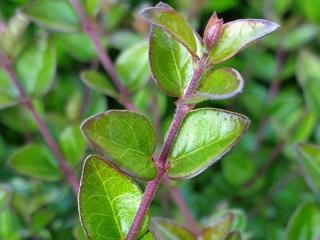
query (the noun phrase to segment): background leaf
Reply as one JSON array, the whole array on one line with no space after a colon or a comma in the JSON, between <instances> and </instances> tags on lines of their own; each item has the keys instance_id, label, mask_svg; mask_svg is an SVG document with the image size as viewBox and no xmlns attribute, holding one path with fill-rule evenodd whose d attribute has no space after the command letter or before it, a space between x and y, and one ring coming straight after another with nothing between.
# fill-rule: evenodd
<instances>
[{"instance_id":1,"label":"background leaf","mask_svg":"<svg viewBox=\"0 0 320 240\"><path fill-rule=\"evenodd\" d=\"M10 159L10 166L18 172L28 176L43 180L52 181L59 180L62 176L56 160L53 155L50 151L45 145L39 144L29 144L16 152Z\"/></svg>"}]
</instances>

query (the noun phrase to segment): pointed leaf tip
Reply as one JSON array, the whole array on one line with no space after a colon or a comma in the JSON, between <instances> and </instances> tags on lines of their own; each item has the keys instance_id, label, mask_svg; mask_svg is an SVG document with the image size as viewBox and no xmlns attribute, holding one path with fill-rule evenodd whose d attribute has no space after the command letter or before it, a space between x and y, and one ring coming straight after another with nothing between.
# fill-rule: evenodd
<instances>
[{"instance_id":1,"label":"pointed leaf tip","mask_svg":"<svg viewBox=\"0 0 320 240\"><path fill-rule=\"evenodd\" d=\"M233 56L241 50L257 40L271 33L276 30L279 26L278 24L267 20L261 19L240 19L235 21L229 22L223 25L223 29L221 35L219 39L216 43L210 54L209 61L212 64L216 64L225 61Z\"/></svg>"},{"instance_id":2,"label":"pointed leaf tip","mask_svg":"<svg viewBox=\"0 0 320 240\"><path fill-rule=\"evenodd\" d=\"M143 17L151 24L155 25L164 29L178 41L185 46L192 55L197 57L197 47L196 40L191 27L184 17L177 12L172 8L166 4L160 4L161 7L152 7L144 9L140 14Z\"/></svg>"}]
</instances>

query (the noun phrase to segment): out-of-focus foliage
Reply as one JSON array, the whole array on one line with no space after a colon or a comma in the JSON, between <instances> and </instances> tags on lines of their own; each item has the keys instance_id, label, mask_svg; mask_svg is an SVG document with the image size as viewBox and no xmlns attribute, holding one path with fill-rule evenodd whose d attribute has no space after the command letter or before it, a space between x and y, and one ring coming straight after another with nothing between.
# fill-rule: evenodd
<instances>
[{"instance_id":1,"label":"out-of-focus foliage","mask_svg":"<svg viewBox=\"0 0 320 240\"><path fill-rule=\"evenodd\" d=\"M177 184L193 215L206 231L226 213L231 212L233 216L232 226L226 231L227 239L236 239L239 231L243 239L294 239L315 240L319 238L320 206L319 192L320 98L320 0L244 0L226 0L220 1L198 0L172 1L167 2L184 15L198 32L203 32L206 22L214 11L227 22L242 18L262 18L278 22L281 26L277 32L221 64L225 67L235 67L242 75L244 82L243 93L232 99L202 101L200 107L220 107L245 114L251 121L251 126L241 142L229 155L197 177ZM98 62L95 49L87 35L81 31L78 17L67 0L5 0L0 2L0 51L11 56L20 81L35 105L37 110L47 123L64 156L79 176L87 147L80 132L80 121L94 114L120 107L111 97L119 98L112 85L105 81L109 79ZM79 223L75 198L57 170L57 165L47 148L32 117L23 106L22 101L4 71L0 71L0 239L55 239L85 239ZM82 4L92 20L96 15L96 25L106 51L110 54L121 80L129 89L133 97L133 102L155 125L162 128L157 144L162 142L173 115L176 100L160 94L160 88L172 96L179 96L184 86L177 83L177 77L188 72L177 72L170 62L183 59L187 62L186 68L192 67L191 59L186 59L186 52L181 51L166 32L155 28L164 41L171 42L172 49L166 49L168 69L166 76L172 85L166 88L156 85L150 76L146 53L146 41L149 27L137 13L144 7L154 5L155 1L136 1L82 0ZM179 210L168 198L165 189L161 188L151 208L152 215L173 219L182 223L183 219ZM179 229L176 234L191 234L179 225L156 219L160 224L152 223L155 229L160 228L164 237L174 227ZM183 42L193 54L199 45L195 36L195 42ZM156 123L152 111L155 105L161 121ZM155 42L155 53L161 46L161 42ZM154 77L161 76L162 72L153 72ZM207 92L215 86L207 86Z\"/></svg>"}]
</instances>

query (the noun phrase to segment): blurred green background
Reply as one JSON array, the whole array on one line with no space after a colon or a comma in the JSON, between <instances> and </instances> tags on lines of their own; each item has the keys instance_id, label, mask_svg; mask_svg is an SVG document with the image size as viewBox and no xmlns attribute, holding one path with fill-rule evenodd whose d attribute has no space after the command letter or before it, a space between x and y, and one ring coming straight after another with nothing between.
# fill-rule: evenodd
<instances>
[{"instance_id":1,"label":"blurred green background","mask_svg":"<svg viewBox=\"0 0 320 240\"><path fill-rule=\"evenodd\" d=\"M251 126L239 145L227 156L200 175L190 180L176 183L192 213L199 222L203 222L231 208L237 215L237 229L243 233L244 239L320 239L320 151L312 155L315 160L310 170L303 168L306 160L297 150L297 144L304 141L320 146L320 0L181 0L177 1L165 1L183 14L201 36L208 19L214 11L226 22L241 18L263 18L277 22L282 26L279 30L245 50L232 59L223 64L237 68L245 80L244 92L231 100L201 103L199 107L209 106L227 109L247 115L251 120ZM24 11L31 11L39 17L58 18L57 28L64 31L48 30L31 20L20 39L2 44L11 45L11 53L17 61L16 66L19 78L33 99L39 113L43 116L65 157L79 175L85 153L89 152L79 130L81 121L98 112L121 107L115 100L85 87L79 76L81 71L89 68L103 71L97 60L95 49L85 33L79 32L68 33L76 25L72 13L67 8L55 9L30 7L32 0L0 0L0 43L4 36L4 29L12 26L17 30L19 22L17 15ZM78 221L77 205L70 189L62 180L58 169L35 179L20 172L22 167L8 163L23 150L23 159L37 165L37 159L50 157L34 122L24 107L2 96L9 88L2 71L0 71L0 164L0 240L27 239L85 239ZM104 0L97 16L97 28L105 47L112 59L116 59L122 51L147 39L148 26L138 14L141 9L147 6L155 5L157 1L130 1ZM164 96L151 79L133 97L135 105L154 121L150 108L153 100L157 101L163 136L170 123L175 109L174 99ZM182 215L172 202L166 189L161 187L151 208L153 216L167 216L183 223ZM286 236L290 219L295 227L290 230L295 238ZM57 168L54 159L49 159L52 169ZM299 231L306 231L304 236L299 238ZM18 94L14 90L10 96Z\"/></svg>"}]
</instances>

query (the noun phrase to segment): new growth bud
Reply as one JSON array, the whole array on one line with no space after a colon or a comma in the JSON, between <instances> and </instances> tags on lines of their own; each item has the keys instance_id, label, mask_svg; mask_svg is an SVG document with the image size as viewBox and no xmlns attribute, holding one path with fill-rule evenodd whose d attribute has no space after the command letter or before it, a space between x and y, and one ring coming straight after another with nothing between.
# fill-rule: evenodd
<instances>
[{"instance_id":1,"label":"new growth bud","mask_svg":"<svg viewBox=\"0 0 320 240\"><path fill-rule=\"evenodd\" d=\"M219 38L221 34L223 27L223 19L219 19L216 13L214 12L210 18L207 24L204 32L204 36L203 38L206 49L209 51L211 50Z\"/></svg>"}]
</instances>

